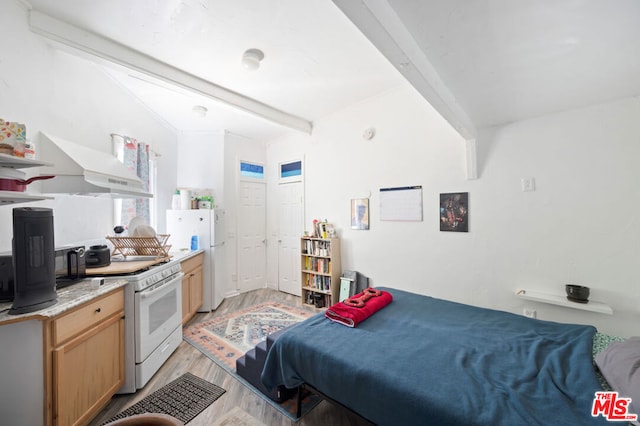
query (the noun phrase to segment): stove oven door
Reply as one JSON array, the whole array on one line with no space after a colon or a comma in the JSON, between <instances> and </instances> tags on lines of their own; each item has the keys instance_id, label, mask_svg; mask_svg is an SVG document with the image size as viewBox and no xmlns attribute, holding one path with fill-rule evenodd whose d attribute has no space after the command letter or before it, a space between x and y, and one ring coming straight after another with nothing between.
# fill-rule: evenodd
<instances>
[{"instance_id":1,"label":"stove oven door","mask_svg":"<svg viewBox=\"0 0 640 426\"><path fill-rule=\"evenodd\" d=\"M183 273L179 273L157 284L135 293L135 330L136 364L142 363L176 328L181 326L182 311L181 290L181 284Z\"/></svg>"}]
</instances>

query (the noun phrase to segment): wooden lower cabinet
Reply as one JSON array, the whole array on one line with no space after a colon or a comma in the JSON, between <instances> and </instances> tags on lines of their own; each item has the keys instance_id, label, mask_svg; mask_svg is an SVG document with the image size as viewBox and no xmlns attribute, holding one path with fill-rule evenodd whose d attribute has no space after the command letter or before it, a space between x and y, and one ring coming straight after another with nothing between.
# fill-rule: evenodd
<instances>
[{"instance_id":1,"label":"wooden lower cabinet","mask_svg":"<svg viewBox=\"0 0 640 426\"><path fill-rule=\"evenodd\" d=\"M204 254L201 253L186 260L181 263L181 267L184 274L182 281L182 325L186 324L195 314L202 305L203 299L203 264Z\"/></svg>"},{"instance_id":2,"label":"wooden lower cabinet","mask_svg":"<svg viewBox=\"0 0 640 426\"><path fill-rule=\"evenodd\" d=\"M52 319L50 323L51 359L51 400L53 425L83 425L88 423L108 402L124 382L124 297L123 288L112 292Z\"/></svg>"}]
</instances>

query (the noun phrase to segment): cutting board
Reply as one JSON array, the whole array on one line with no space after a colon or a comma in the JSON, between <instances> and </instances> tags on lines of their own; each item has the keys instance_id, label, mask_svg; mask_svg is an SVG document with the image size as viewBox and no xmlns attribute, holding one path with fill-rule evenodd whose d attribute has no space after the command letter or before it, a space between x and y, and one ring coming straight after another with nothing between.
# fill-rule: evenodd
<instances>
[{"instance_id":1,"label":"cutting board","mask_svg":"<svg viewBox=\"0 0 640 426\"><path fill-rule=\"evenodd\" d=\"M167 261L167 258L158 258L160 259L149 260L127 261L112 262L109 266L94 268L86 268L86 276L109 275L121 275L133 273L137 271L145 269L153 265Z\"/></svg>"}]
</instances>

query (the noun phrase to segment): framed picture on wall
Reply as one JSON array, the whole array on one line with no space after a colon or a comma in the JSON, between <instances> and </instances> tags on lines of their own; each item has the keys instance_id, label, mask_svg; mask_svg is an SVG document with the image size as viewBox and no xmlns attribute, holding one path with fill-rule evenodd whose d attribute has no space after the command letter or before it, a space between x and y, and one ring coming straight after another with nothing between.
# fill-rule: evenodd
<instances>
[{"instance_id":1,"label":"framed picture on wall","mask_svg":"<svg viewBox=\"0 0 640 426\"><path fill-rule=\"evenodd\" d=\"M440 231L464 232L468 232L468 222L469 206L468 193L444 193L440 194Z\"/></svg>"},{"instance_id":2,"label":"framed picture on wall","mask_svg":"<svg viewBox=\"0 0 640 426\"><path fill-rule=\"evenodd\" d=\"M369 201L368 197L363 199L351 199L351 228L357 230L369 230Z\"/></svg>"}]
</instances>

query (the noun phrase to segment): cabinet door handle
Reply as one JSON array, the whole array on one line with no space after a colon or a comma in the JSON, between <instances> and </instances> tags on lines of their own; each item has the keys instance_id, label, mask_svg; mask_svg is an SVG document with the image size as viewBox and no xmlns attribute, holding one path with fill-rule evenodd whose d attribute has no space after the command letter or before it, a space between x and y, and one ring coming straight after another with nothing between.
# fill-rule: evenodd
<instances>
[{"instance_id":1,"label":"cabinet door handle","mask_svg":"<svg viewBox=\"0 0 640 426\"><path fill-rule=\"evenodd\" d=\"M97 308L95 311L96 313L100 313L101 312L101 308Z\"/></svg>"}]
</instances>

